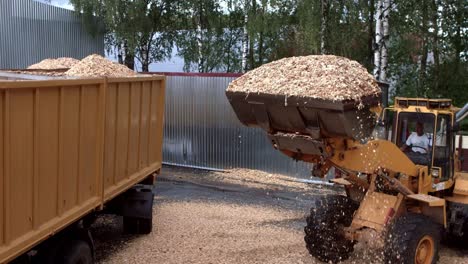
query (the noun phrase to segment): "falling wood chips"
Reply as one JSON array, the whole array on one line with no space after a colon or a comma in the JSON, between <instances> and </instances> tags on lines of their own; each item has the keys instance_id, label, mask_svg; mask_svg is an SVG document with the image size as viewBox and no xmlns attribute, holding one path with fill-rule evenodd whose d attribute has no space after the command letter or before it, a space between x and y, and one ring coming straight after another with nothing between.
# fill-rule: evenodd
<instances>
[{"instance_id":1,"label":"falling wood chips","mask_svg":"<svg viewBox=\"0 0 468 264\"><path fill-rule=\"evenodd\" d=\"M83 59L68 70L65 74L66 76L87 77L98 77L102 76L117 77L128 77L137 76L137 73L125 66L111 61L97 54L93 54Z\"/></svg>"},{"instance_id":2,"label":"falling wood chips","mask_svg":"<svg viewBox=\"0 0 468 264\"><path fill-rule=\"evenodd\" d=\"M358 101L365 96L376 95L381 92L377 83L373 76L367 72L365 68L357 62L346 58L332 55L310 55L312 56L292 57L283 59L266 64L247 73L232 82L228 87L228 91L252 93L261 93L278 95L308 97L312 98L336 101L348 100L349 99Z\"/></svg>"},{"instance_id":3,"label":"falling wood chips","mask_svg":"<svg viewBox=\"0 0 468 264\"><path fill-rule=\"evenodd\" d=\"M79 60L72 58L64 57L60 57L62 58L50 59L45 59L38 63L29 66L27 69L46 69L44 70L51 69L59 69L70 68L79 62Z\"/></svg>"}]
</instances>

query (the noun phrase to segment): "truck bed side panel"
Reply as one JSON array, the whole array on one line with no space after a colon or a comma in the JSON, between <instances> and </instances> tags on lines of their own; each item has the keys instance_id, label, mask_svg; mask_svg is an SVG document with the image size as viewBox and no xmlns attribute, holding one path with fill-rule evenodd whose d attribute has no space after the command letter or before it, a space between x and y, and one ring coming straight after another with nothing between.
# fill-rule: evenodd
<instances>
[{"instance_id":1,"label":"truck bed side panel","mask_svg":"<svg viewBox=\"0 0 468 264\"><path fill-rule=\"evenodd\" d=\"M105 83L103 79L84 80L65 80L10 82L0 82L0 165L0 263L7 261L24 252L44 239L66 227L84 215L102 205L102 134L104 122L104 107Z\"/></svg>"},{"instance_id":2,"label":"truck bed side panel","mask_svg":"<svg viewBox=\"0 0 468 264\"><path fill-rule=\"evenodd\" d=\"M133 78L109 78L106 101L105 147L104 158L104 200L107 201L144 179L149 175L161 168L162 160L162 142L164 99L164 78L145 78L137 80Z\"/></svg>"}]
</instances>

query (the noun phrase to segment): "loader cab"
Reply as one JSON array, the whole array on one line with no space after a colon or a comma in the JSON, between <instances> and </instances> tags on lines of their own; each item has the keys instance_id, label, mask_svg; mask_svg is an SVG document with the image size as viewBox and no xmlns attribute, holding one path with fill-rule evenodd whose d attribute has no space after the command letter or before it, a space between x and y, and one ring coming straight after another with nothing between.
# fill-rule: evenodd
<instances>
[{"instance_id":1,"label":"loader cab","mask_svg":"<svg viewBox=\"0 0 468 264\"><path fill-rule=\"evenodd\" d=\"M433 177L438 178L442 181L448 180L452 177L454 170L453 154L454 150L453 120L454 116L451 110L451 101L446 99L427 99L395 98L395 106L384 109L382 122L383 132L379 138L391 141L397 145L415 164L427 166Z\"/></svg>"}]
</instances>

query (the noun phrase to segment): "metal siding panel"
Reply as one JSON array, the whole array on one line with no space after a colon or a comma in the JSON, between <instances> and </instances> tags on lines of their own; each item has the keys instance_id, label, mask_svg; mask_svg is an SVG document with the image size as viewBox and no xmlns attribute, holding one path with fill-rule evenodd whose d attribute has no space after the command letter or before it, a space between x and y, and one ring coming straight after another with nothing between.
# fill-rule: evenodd
<instances>
[{"instance_id":1,"label":"metal siding panel","mask_svg":"<svg viewBox=\"0 0 468 264\"><path fill-rule=\"evenodd\" d=\"M127 173L130 174L136 173L138 169L139 157L139 145L140 125L141 89L141 82L132 82L130 90L130 119L129 136L128 163Z\"/></svg>"},{"instance_id":2,"label":"metal siding panel","mask_svg":"<svg viewBox=\"0 0 468 264\"><path fill-rule=\"evenodd\" d=\"M128 137L129 130L130 108L130 85L127 83L121 83L118 87L117 98L117 102L118 110L117 108L116 139L116 145L115 176L115 181L119 182L127 177L128 146L129 136Z\"/></svg>"},{"instance_id":3,"label":"metal siding panel","mask_svg":"<svg viewBox=\"0 0 468 264\"><path fill-rule=\"evenodd\" d=\"M0 91L0 193L1 191L0 200L0 223L5 223L5 216L6 218L5 209L5 200L4 198L6 185L5 182L5 167L4 160L5 156L4 155L5 151L4 134L4 128L5 130L4 124L5 122L4 117L5 111L4 113L5 102L4 104L5 97L5 93ZM0 246L3 246L5 242L4 237L4 231L5 225L3 224L0 227ZM0 7L1 9L1 2Z\"/></svg>"},{"instance_id":4,"label":"metal siding panel","mask_svg":"<svg viewBox=\"0 0 468 264\"><path fill-rule=\"evenodd\" d=\"M104 190L111 186L115 184L115 151L116 129L117 95L117 84L109 84L107 91L106 105L105 134L104 141L105 139L104 164Z\"/></svg>"},{"instance_id":5,"label":"metal siding panel","mask_svg":"<svg viewBox=\"0 0 468 264\"><path fill-rule=\"evenodd\" d=\"M7 242L11 239L16 238L32 230L33 212L33 184L34 182L33 177L34 171L33 167L34 133L34 96L32 88L21 91L16 91L10 94L10 121L8 125L9 135L10 152L8 161L10 168L8 175L9 179L9 186L6 187L12 190L17 190L11 192L8 198L7 211L6 215L9 219L10 226L8 227L9 235Z\"/></svg>"},{"instance_id":6,"label":"metal siding panel","mask_svg":"<svg viewBox=\"0 0 468 264\"><path fill-rule=\"evenodd\" d=\"M311 165L301 162L296 162L274 149L262 129L245 127L239 122L225 95L225 89L234 78L228 77L167 76L165 117L163 157L164 162L177 165L205 167L217 169L228 169L236 167L265 170L274 173L280 173L302 177L309 177Z\"/></svg>"},{"instance_id":7,"label":"metal siding panel","mask_svg":"<svg viewBox=\"0 0 468 264\"><path fill-rule=\"evenodd\" d=\"M25 68L30 65L46 58L53 57L61 57L66 56L80 59L92 53L104 55L104 37L101 33L94 37L87 33L79 18L75 12L29 0L15 0L13 1L0 1L0 68Z\"/></svg>"},{"instance_id":8,"label":"metal siding panel","mask_svg":"<svg viewBox=\"0 0 468 264\"><path fill-rule=\"evenodd\" d=\"M99 145L97 131L99 107L99 85L93 85L91 86L82 86L82 97L81 99L82 103L80 129L80 166L80 173L79 177L80 193L79 192L80 203L83 203L97 197L99 193L97 187L98 183L96 179L100 176L95 174L97 173L98 159L95 147Z\"/></svg>"},{"instance_id":9,"label":"metal siding panel","mask_svg":"<svg viewBox=\"0 0 468 264\"><path fill-rule=\"evenodd\" d=\"M140 122L141 125L140 130L139 153L140 159L139 168L143 168L149 165L148 158L148 153L149 149L148 145L150 133L149 135L149 127L150 105L150 96L151 82L143 82L141 97L141 101Z\"/></svg>"},{"instance_id":10,"label":"metal siding panel","mask_svg":"<svg viewBox=\"0 0 468 264\"><path fill-rule=\"evenodd\" d=\"M77 205L78 199L77 186L79 171L79 167L77 163L79 156L79 144L77 144L79 137L79 114L80 104L79 99L80 87L67 87L62 89L62 99L63 103L62 107L61 120L62 127L61 128L62 140L61 153L67 153L61 157L60 162L62 163L59 177L62 179L61 184L61 194L63 195L62 200L59 206L61 212L66 211Z\"/></svg>"},{"instance_id":11,"label":"metal siding panel","mask_svg":"<svg viewBox=\"0 0 468 264\"><path fill-rule=\"evenodd\" d=\"M36 185L40 191L37 195L37 206L40 210L35 217L35 223L39 226L49 220L56 216L57 201L58 167L58 157L59 102L59 89L55 88L41 89L37 99L38 119L36 124L37 128L37 150L38 160L37 165L38 169L38 181Z\"/></svg>"}]
</instances>

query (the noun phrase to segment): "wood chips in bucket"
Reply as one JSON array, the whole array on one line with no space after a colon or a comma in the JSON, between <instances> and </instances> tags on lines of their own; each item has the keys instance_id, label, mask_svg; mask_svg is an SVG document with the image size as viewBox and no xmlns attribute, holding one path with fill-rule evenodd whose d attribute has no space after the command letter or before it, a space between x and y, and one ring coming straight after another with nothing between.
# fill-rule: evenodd
<instances>
[{"instance_id":1,"label":"wood chips in bucket","mask_svg":"<svg viewBox=\"0 0 468 264\"><path fill-rule=\"evenodd\" d=\"M366 68L357 62L346 58L332 55L312 55L310 56L294 57L286 58L266 64L247 73L232 82L228 87L228 91L252 93L261 93L277 95L307 97L334 101L351 100L359 101L363 96L377 95L380 91L378 84L372 75L367 72Z\"/></svg>"}]
</instances>

